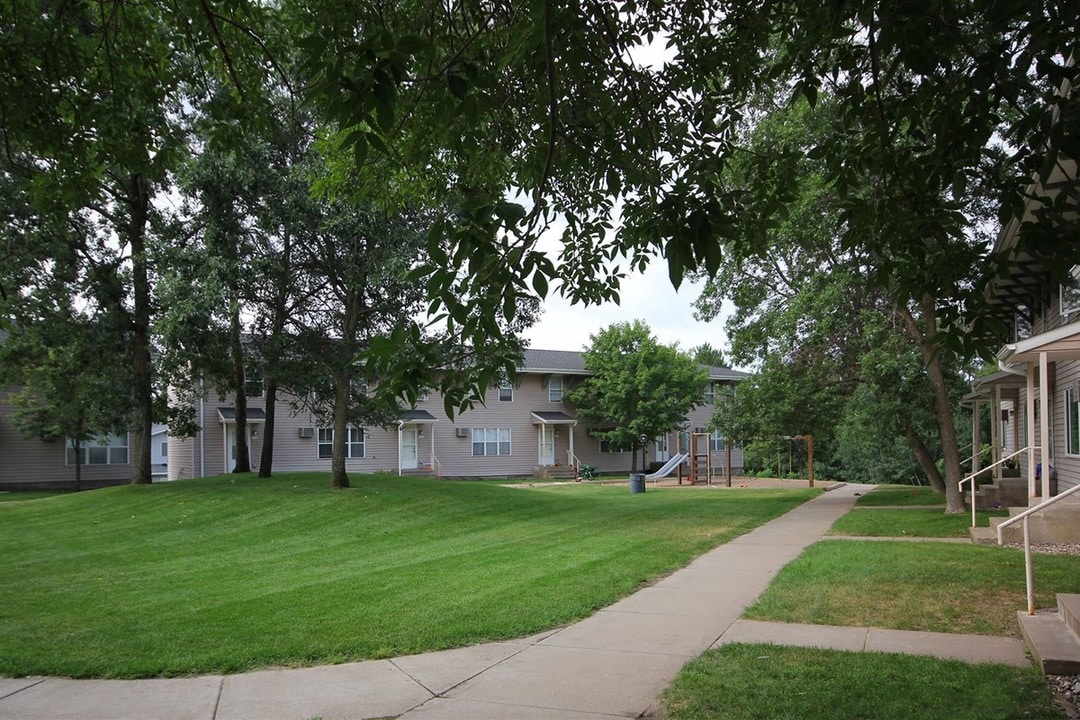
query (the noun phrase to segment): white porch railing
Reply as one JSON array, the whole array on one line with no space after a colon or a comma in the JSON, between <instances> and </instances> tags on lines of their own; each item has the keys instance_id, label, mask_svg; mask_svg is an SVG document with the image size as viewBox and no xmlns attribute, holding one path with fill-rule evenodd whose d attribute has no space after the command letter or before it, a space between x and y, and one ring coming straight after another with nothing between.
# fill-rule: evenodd
<instances>
[{"instance_id":1,"label":"white porch railing","mask_svg":"<svg viewBox=\"0 0 1080 720\"><path fill-rule=\"evenodd\" d=\"M970 482L971 486L971 497L970 501L971 513L971 527L977 527L975 494L977 489L975 478L988 470L990 470L1027 451L1037 451L1041 448L1037 446L1029 446L1021 449L1007 456L1002 458L998 461L967 476L958 483L958 488L962 493L964 484Z\"/></svg>"},{"instance_id":2,"label":"white porch railing","mask_svg":"<svg viewBox=\"0 0 1080 720\"><path fill-rule=\"evenodd\" d=\"M1076 492L1080 492L1080 485L1076 485L1053 497L1048 498L1037 505L1017 515L1006 520L997 526L998 543L1001 544L1003 537L1003 530L1019 521L1023 521L1023 530L1025 561L1025 568L1028 610L1028 615L1034 615L1034 605L1033 574L1031 558L1031 549L1028 518L1055 503Z\"/></svg>"},{"instance_id":3,"label":"white porch railing","mask_svg":"<svg viewBox=\"0 0 1080 720\"><path fill-rule=\"evenodd\" d=\"M432 467L435 473L436 479L441 479L441 463L438 458L434 455L432 455Z\"/></svg>"},{"instance_id":4,"label":"white porch railing","mask_svg":"<svg viewBox=\"0 0 1080 720\"><path fill-rule=\"evenodd\" d=\"M574 469L576 476L579 472L581 462L580 460L573 451L568 450L567 453L568 465Z\"/></svg>"}]
</instances>

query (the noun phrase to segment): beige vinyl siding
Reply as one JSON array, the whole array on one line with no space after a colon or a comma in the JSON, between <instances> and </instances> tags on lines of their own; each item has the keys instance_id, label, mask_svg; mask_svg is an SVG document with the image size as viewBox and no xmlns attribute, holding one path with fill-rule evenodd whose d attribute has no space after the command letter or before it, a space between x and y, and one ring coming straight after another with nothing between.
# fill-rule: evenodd
<instances>
[{"instance_id":1,"label":"beige vinyl siding","mask_svg":"<svg viewBox=\"0 0 1080 720\"><path fill-rule=\"evenodd\" d=\"M74 487L76 466L67 464L65 456L66 440L60 439L46 442L38 438L26 438L15 430L12 420L13 408L9 402L10 390L0 390L0 488ZM84 488L130 482L131 474L130 463L109 465L82 465L81 477Z\"/></svg>"},{"instance_id":2,"label":"beige vinyl siding","mask_svg":"<svg viewBox=\"0 0 1080 720\"><path fill-rule=\"evenodd\" d=\"M498 385L487 389L483 402L451 419L445 413L441 396L433 395L416 406L434 416L435 422L408 423L424 433L417 443L418 466L437 465L442 477L470 477L533 476L540 460L539 429L532 412L562 412L574 418L574 408L565 402L550 402L547 380L553 373L521 372L513 384L513 401L500 401ZM306 413L294 414L285 400L279 400L276 421L274 471L330 471L330 458L318 458L318 422ZM577 457L603 472L621 472L629 470L629 453L600 453L598 441L588 436L586 424L556 425L554 456L556 465L568 465L571 431ZM346 459L348 472L397 472L399 460L399 434L396 425L389 428L366 427L365 457ZM204 400L205 473L212 476L224 472L224 431L217 409L235 406L231 399L214 396ZM190 439L170 438L170 477L199 476L200 437ZM511 455L473 456L472 432L473 428L497 428L510 430ZM251 448L252 469L257 471L265 429L264 423L257 423ZM712 408L704 405L693 412L689 420L692 427L707 426ZM562 374L564 396L579 380L571 375ZM300 438L300 428L313 428L311 438ZM263 408L263 399L251 399L250 408ZM741 466L741 452L737 456L732 465ZM675 433L668 442L675 453ZM464 429L464 437L458 437L458 429Z\"/></svg>"},{"instance_id":3,"label":"beige vinyl siding","mask_svg":"<svg viewBox=\"0 0 1080 720\"><path fill-rule=\"evenodd\" d=\"M1055 471L1058 479L1058 493L1080 483L1080 454L1074 455L1067 454L1068 449L1066 433L1067 426L1065 418L1066 408L1066 390L1070 388L1077 389L1080 384L1080 362L1062 362L1055 365L1055 399L1053 424L1055 435L1055 448L1056 456L1054 460Z\"/></svg>"}]
</instances>

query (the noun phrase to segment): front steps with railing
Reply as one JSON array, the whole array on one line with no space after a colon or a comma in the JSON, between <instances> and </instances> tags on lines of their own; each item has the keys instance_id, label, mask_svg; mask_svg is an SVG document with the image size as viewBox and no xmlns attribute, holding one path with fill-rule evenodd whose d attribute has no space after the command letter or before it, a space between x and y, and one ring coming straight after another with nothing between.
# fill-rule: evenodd
<instances>
[{"instance_id":1,"label":"front steps with railing","mask_svg":"<svg viewBox=\"0 0 1080 720\"><path fill-rule=\"evenodd\" d=\"M1044 674L1057 675L1069 675L1080 674L1080 594L1058 594L1058 613L1051 613L1031 615L1023 611L1018 612L1018 619L1024 640L1033 657Z\"/></svg>"},{"instance_id":2,"label":"front steps with railing","mask_svg":"<svg viewBox=\"0 0 1080 720\"><path fill-rule=\"evenodd\" d=\"M539 466L535 467L533 477L538 478L555 479L572 480L576 478L577 474L575 468L567 465L550 465L548 466Z\"/></svg>"},{"instance_id":3,"label":"front steps with railing","mask_svg":"<svg viewBox=\"0 0 1080 720\"><path fill-rule=\"evenodd\" d=\"M1074 496L1049 507L1028 519L1030 531L1030 541L1034 544L1065 544L1080 543L1080 497ZM998 543L997 526L1004 522L1006 517L990 518L990 527L975 527L970 529L970 535L974 543L992 545ZM1006 528L1002 532L1002 542L1007 543L1023 543L1023 526L1019 523ZM1029 509L1029 506L1010 506L1008 516L1013 517ZM1031 498L1031 506L1040 502L1042 498Z\"/></svg>"},{"instance_id":4,"label":"front steps with railing","mask_svg":"<svg viewBox=\"0 0 1080 720\"><path fill-rule=\"evenodd\" d=\"M1027 480L1021 477L1018 470L1004 469L1001 477L990 483L978 485L978 489L976 493L976 505L978 509L992 509L1023 505L1027 503L1028 493Z\"/></svg>"}]
</instances>

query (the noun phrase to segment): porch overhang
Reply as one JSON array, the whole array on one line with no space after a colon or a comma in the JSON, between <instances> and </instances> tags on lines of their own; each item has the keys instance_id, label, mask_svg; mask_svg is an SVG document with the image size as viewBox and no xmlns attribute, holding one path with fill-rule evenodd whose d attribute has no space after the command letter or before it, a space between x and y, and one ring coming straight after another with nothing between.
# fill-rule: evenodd
<instances>
[{"instance_id":1,"label":"porch overhang","mask_svg":"<svg viewBox=\"0 0 1080 720\"><path fill-rule=\"evenodd\" d=\"M1039 334L1018 342L1005 345L998 353L999 365L1004 371L1019 375L1021 366L1040 363L1041 357L1045 355L1046 362L1080 360L1080 320Z\"/></svg>"},{"instance_id":2,"label":"porch overhang","mask_svg":"<svg viewBox=\"0 0 1080 720\"><path fill-rule=\"evenodd\" d=\"M433 424L439 421L431 413L425 410L409 410L402 413L401 417L397 421L399 426L407 424Z\"/></svg>"},{"instance_id":3,"label":"porch overhang","mask_svg":"<svg viewBox=\"0 0 1080 720\"><path fill-rule=\"evenodd\" d=\"M532 411L531 416L533 420L532 424L537 425L568 425L575 426L578 420L562 412L554 411Z\"/></svg>"},{"instance_id":4,"label":"porch overhang","mask_svg":"<svg viewBox=\"0 0 1080 720\"><path fill-rule=\"evenodd\" d=\"M221 407L217 410L220 424L236 424L236 407ZM246 414L246 419L247 423L252 424L265 423L266 419L265 410L261 408L248 408Z\"/></svg>"}]
</instances>

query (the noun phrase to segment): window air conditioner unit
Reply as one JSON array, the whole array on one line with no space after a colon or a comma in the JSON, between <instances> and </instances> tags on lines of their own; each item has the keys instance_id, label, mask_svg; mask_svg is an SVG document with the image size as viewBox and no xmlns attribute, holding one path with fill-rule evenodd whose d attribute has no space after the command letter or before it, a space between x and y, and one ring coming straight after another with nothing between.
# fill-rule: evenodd
<instances>
[{"instance_id":1,"label":"window air conditioner unit","mask_svg":"<svg viewBox=\"0 0 1080 720\"><path fill-rule=\"evenodd\" d=\"M465 438L469 437L469 432L468 428L464 428L458 427L460 428L456 428L456 437L461 438Z\"/></svg>"},{"instance_id":2,"label":"window air conditioner unit","mask_svg":"<svg viewBox=\"0 0 1080 720\"><path fill-rule=\"evenodd\" d=\"M311 427L302 427L298 429L298 436L301 438L312 438L314 435L314 429Z\"/></svg>"}]
</instances>

